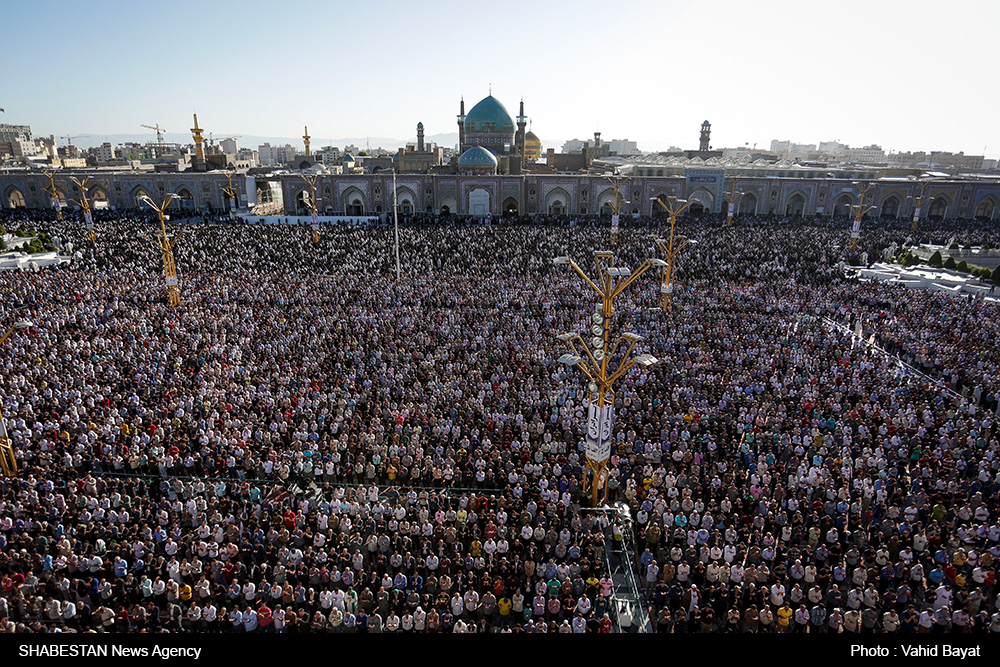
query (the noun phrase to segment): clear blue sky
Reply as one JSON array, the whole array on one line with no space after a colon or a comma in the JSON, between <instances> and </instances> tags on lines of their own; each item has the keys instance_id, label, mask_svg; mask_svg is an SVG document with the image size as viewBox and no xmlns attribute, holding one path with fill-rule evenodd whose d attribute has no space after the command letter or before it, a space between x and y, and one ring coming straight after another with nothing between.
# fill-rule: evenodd
<instances>
[{"instance_id":1,"label":"clear blue sky","mask_svg":"<svg viewBox=\"0 0 1000 667\"><path fill-rule=\"evenodd\" d=\"M890 0L815 2L780 0L698 2L681 0L436 2L380 0L374 2L218 0L160 2L13 0L5 5L0 62L4 83L0 92L1 122L30 124L37 135L138 133L142 123L159 124L172 132L188 130L195 109L206 132L298 137L307 123L317 146L327 137L415 137L415 123L423 121L428 135L455 131L459 97L465 96L467 109L492 90L514 116L522 95L535 132L543 139L588 138L598 128L606 139L629 137L646 150L696 146L701 121L713 122L712 146L769 145L771 138L807 143L836 139L855 146L878 142L885 150L950 150L1000 156L995 75L1000 3L993 0L939 2Z\"/></svg>"}]
</instances>

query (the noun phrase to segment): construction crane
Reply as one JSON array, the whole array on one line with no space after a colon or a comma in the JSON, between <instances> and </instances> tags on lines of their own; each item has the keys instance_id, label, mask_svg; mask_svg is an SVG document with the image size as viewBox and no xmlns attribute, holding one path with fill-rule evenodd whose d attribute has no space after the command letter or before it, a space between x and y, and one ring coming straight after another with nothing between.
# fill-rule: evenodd
<instances>
[{"instance_id":1,"label":"construction crane","mask_svg":"<svg viewBox=\"0 0 1000 667\"><path fill-rule=\"evenodd\" d=\"M156 132L157 136L157 140L159 144L163 144L163 134L167 131L163 128L162 128L157 124L153 126L144 124L139 125L145 128L152 129Z\"/></svg>"},{"instance_id":2,"label":"construction crane","mask_svg":"<svg viewBox=\"0 0 1000 667\"><path fill-rule=\"evenodd\" d=\"M210 132L209 135L209 150L210 154L216 154L215 148L214 137L214 133ZM241 137L241 135L237 135L228 137L220 138L220 148L221 146L221 142L227 140L233 140Z\"/></svg>"},{"instance_id":3,"label":"construction crane","mask_svg":"<svg viewBox=\"0 0 1000 667\"><path fill-rule=\"evenodd\" d=\"M76 135L72 136L66 135L68 136L60 136L59 138L67 139L67 145L73 145L73 138L87 138L93 135Z\"/></svg>"}]
</instances>

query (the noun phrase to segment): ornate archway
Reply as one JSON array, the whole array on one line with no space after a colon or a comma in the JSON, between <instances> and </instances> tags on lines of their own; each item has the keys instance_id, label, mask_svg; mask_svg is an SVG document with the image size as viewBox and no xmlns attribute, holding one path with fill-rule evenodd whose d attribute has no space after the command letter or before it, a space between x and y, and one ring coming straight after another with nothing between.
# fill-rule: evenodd
<instances>
[{"instance_id":1,"label":"ornate archway","mask_svg":"<svg viewBox=\"0 0 1000 667\"><path fill-rule=\"evenodd\" d=\"M795 192L786 200L785 215L790 216L801 216L805 213L806 199L802 192Z\"/></svg>"},{"instance_id":2,"label":"ornate archway","mask_svg":"<svg viewBox=\"0 0 1000 667\"><path fill-rule=\"evenodd\" d=\"M450 196L446 196L441 199L438 206L440 214L445 215L449 215L457 210L457 204L454 198Z\"/></svg>"},{"instance_id":3,"label":"ornate archway","mask_svg":"<svg viewBox=\"0 0 1000 667\"><path fill-rule=\"evenodd\" d=\"M26 202L23 193L16 186L9 186L4 195L4 200L8 208L26 208Z\"/></svg>"},{"instance_id":4,"label":"ornate archway","mask_svg":"<svg viewBox=\"0 0 1000 667\"><path fill-rule=\"evenodd\" d=\"M833 213L834 216L843 217L851 217L851 208L854 202L853 198L848 194L845 193L840 195L835 201Z\"/></svg>"},{"instance_id":5,"label":"ornate archway","mask_svg":"<svg viewBox=\"0 0 1000 667\"><path fill-rule=\"evenodd\" d=\"M758 203L757 197L753 194L744 194L738 201L737 212L741 214L755 215Z\"/></svg>"},{"instance_id":6,"label":"ornate archway","mask_svg":"<svg viewBox=\"0 0 1000 667\"><path fill-rule=\"evenodd\" d=\"M519 208L517 200L513 197L508 197L503 201L502 210L503 217L512 217L517 216L519 212Z\"/></svg>"},{"instance_id":7,"label":"ornate archway","mask_svg":"<svg viewBox=\"0 0 1000 667\"><path fill-rule=\"evenodd\" d=\"M476 188L469 193L468 198L468 213L476 217L484 217L491 213L491 196L489 191L483 188Z\"/></svg>"},{"instance_id":8,"label":"ornate archway","mask_svg":"<svg viewBox=\"0 0 1000 667\"><path fill-rule=\"evenodd\" d=\"M698 214L707 212L710 213L714 211L714 195L706 189L698 189L687 198L692 202L688 210L693 214Z\"/></svg>"},{"instance_id":9,"label":"ornate archway","mask_svg":"<svg viewBox=\"0 0 1000 667\"><path fill-rule=\"evenodd\" d=\"M928 208L928 219L935 219L939 220L944 218L947 212L948 202L946 198L942 196L939 196L932 200Z\"/></svg>"},{"instance_id":10,"label":"ornate archway","mask_svg":"<svg viewBox=\"0 0 1000 667\"><path fill-rule=\"evenodd\" d=\"M997 206L997 202L991 194L981 200L976 207L974 217L979 220L993 220Z\"/></svg>"},{"instance_id":11,"label":"ornate archway","mask_svg":"<svg viewBox=\"0 0 1000 667\"><path fill-rule=\"evenodd\" d=\"M130 190L130 203L139 208L146 208L142 201L144 197L152 198L151 192L145 187L141 185L137 185Z\"/></svg>"},{"instance_id":12,"label":"ornate archway","mask_svg":"<svg viewBox=\"0 0 1000 667\"><path fill-rule=\"evenodd\" d=\"M182 186L176 190L175 194L176 194L181 198L178 200L174 199L171 205L176 205L183 210L192 210L196 208L193 192L189 188Z\"/></svg>"},{"instance_id":13,"label":"ornate archway","mask_svg":"<svg viewBox=\"0 0 1000 667\"><path fill-rule=\"evenodd\" d=\"M566 214L570 210L571 198L568 192L562 188L555 188L546 195L546 210L549 214L558 215Z\"/></svg>"},{"instance_id":14,"label":"ornate archway","mask_svg":"<svg viewBox=\"0 0 1000 667\"><path fill-rule=\"evenodd\" d=\"M893 195L891 195L884 200L880 209L879 218L895 219L899 215L900 202L899 198Z\"/></svg>"},{"instance_id":15,"label":"ornate archway","mask_svg":"<svg viewBox=\"0 0 1000 667\"><path fill-rule=\"evenodd\" d=\"M349 187L341 195L341 201L343 206L344 214L348 216L360 216L364 215L365 209L365 201L364 194L357 187Z\"/></svg>"},{"instance_id":16,"label":"ornate archway","mask_svg":"<svg viewBox=\"0 0 1000 667\"><path fill-rule=\"evenodd\" d=\"M665 218L669 215L664 207L669 205L668 195L665 193L659 193L649 202L651 207L651 217L656 218Z\"/></svg>"}]
</instances>

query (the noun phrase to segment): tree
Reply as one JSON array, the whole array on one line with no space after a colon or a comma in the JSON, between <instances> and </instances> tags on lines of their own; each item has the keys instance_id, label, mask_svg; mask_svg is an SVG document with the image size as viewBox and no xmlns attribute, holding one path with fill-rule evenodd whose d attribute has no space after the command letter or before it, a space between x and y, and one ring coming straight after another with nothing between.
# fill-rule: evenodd
<instances>
[{"instance_id":1,"label":"tree","mask_svg":"<svg viewBox=\"0 0 1000 667\"><path fill-rule=\"evenodd\" d=\"M957 264L957 270L964 273L967 273L971 270L966 260L964 259Z\"/></svg>"},{"instance_id":2,"label":"tree","mask_svg":"<svg viewBox=\"0 0 1000 667\"><path fill-rule=\"evenodd\" d=\"M957 268L957 265L953 257L948 257L943 264L943 268L953 270Z\"/></svg>"},{"instance_id":3,"label":"tree","mask_svg":"<svg viewBox=\"0 0 1000 667\"><path fill-rule=\"evenodd\" d=\"M992 282L996 285L1000 286L1000 264L992 271Z\"/></svg>"},{"instance_id":4,"label":"tree","mask_svg":"<svg viewBox=\"0 0 1000 667\"><path fill-rule=\"evenodd\" d=\"M928 263L931 267L940 268L943 266L943 259L940 251L935 251L928 261Z\"/></svg>"}]
</instances>

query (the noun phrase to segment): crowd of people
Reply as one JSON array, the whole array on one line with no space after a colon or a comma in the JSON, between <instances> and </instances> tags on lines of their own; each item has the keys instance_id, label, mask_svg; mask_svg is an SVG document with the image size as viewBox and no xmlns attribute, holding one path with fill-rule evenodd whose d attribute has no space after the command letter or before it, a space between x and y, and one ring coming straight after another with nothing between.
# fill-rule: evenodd
<instances>
[{"instance_id":1,"label":"crowd of people","mask_svg":"<svg viewBox=\"0 0 1000 667\"><path fill-rule=\"evenodd\" d=\"M556 334L586 330L595 295L575 273L551 261L567 254L589 271L593 250L611 247L624 267L660 255L654 240L667 233L663 219L631 219L614 240L599 219L518 220L486 225L457 220L403 222L400 237L401 282L396 280L392 228L384 225L323 225L318 245L303 226L171 221L183 305L166 305L160 250L142 236L156 229L148 211L97 212L97 241L89 242L75 212L3 211L3 224L45 231L74 261L68 267L0 274L0 318L29 321L0 346L2 408L20 472L0 482L0 629L10 632L633 632L646 621L656 632L1000 632L1000 593L994 580L1000 547L996 304L851 279L839 267L908 240L1000 244L995 228L975 221L939 221L914 234L900 222L865 230L859 250L847 251L848 222L743 217L731 228L711 216L681 219L677 232L700 242L680 256L671 308L660 310L660 276L649 272L615 302L614 330L644 336L634 350L660 359L618 381L606 509L583 502L586 395L581 374L555 362L564 349ZM610 541L633 544L643 614L621 604L605 560ZM846 333L859 324L874 333L881 350ZM927 375L899 370L899 358Z\"/></svg>"}]
</instances>

